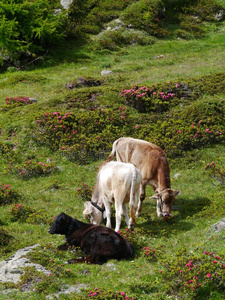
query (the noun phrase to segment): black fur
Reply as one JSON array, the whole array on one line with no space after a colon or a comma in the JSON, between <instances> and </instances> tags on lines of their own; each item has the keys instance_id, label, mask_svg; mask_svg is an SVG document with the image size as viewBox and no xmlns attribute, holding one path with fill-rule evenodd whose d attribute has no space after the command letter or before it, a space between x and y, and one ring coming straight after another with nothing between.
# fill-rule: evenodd
<instances>
[{"instance_id":1,"label":"black fur","mask_svg":"<svg viewBox=\"0 0 225 300\"><path fill-rule=\"evenodd\" d=\"M58 250L66 250L70 246L80 247L82 251L89 255L89 262L92 263L101 264L106 262L110 259L124 259L132 257L134 253L133 247L119 234L113 230L106 227L84 223L67 215L64 213L60 213L55 219L52 225L49 230L49 234L60 234L66 236L66 244L58 246Z\"/></svg>"}]
</instances>

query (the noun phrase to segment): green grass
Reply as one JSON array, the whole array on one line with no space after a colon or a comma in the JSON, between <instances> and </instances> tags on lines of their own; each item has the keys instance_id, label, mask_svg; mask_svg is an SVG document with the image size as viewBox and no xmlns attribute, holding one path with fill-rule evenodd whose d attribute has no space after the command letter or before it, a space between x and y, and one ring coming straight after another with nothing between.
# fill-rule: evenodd
<instances>
[{"instance_id":1,"label":"green grass","mask_svg":"<svg viewBox=\"0 0 225 300\"><path fill-rule=\"evenodd\" d=\"M62 211L83 221L83 202L76 193L82 182L94 187L98 168L104 161L97 161L85 166L70 161L58 153L50 150L44 146L38 146L29 136L36 124L34 115L42 111L65 109L67 96L76 95L77 89L68 92L63 85L76 80L82 76L100 78L101 71L106 68L112 70L114 74L105 78L104 85L95 89L99 92L99 103L110 106L114 104L121 105L120 90L136 84L155 84L177 80L187 80L223 72L225 67L224 36L222 32L212 33L203 39L186 41L180 40L157 40L155 44L150 46L130 46L118 52L92 52L88 46L71 45L62 51L57 50L37 67L25 71L7 72L0 75L1 106L5 103L5 97L26 96L37 99L37 103L12 109L6 112L0 110L0 141L13 142L15 150L20 149L19 159L23 161L33 156L46 163L48 158L59 167L59 171L49 176L37 177L26 180L6 171L7 161L0 157L0 183L11 184L12 188L21 193L20 203L36 211L43 210L51 220ZM115 292L122 291L136 299L193 299L191 295L172 290L162 278L160 271L165 269L162 261L152 262L143 257L142 247L149 246L156 248L163 245L161 258L173 259L176 252L186 247L189 253L201 253L206 250L225 255L224 244L224 232L216 234L212 229L212 225L223 218L225 214L224 202L225 196L224 187L205 170L205 165L213 160L222 166L225 162L224 144L216 144L203 149L197 149L185 153L185 156L170 159L172 188L181 190L181 194L176 200L175 205L180 209L173 212L176 217L175 222L170 224L156 217L156 203L148 198L154 193L148 186L146 199L143 205L143 215L137 220L136 235L139 239L134 259L126 261L112 261L113 266L80 264L70 265L70 276L63 275L58 277L54 272L49 285L39 287L40 294L34 291L29 292L27 299L43 299L48 294L58 290L51 284L66 285L86 284L89 289L99 288ZM5 229L12 238L8 244L0 249L1 260L6 259L20 248L38 243L42 246L35 253L43 253L43 257L35 259L41 263L46 253L59 262L64 262L71 254L62 254L61 259L55 251L43 248L51 242L54 250L62 241L64 237L48 235L49 224L30 224L22 222L12 222L10 211L12 204L0 206L0 230ZM24 299L24 294L17 289L10 296L0 295L0 299ZM207 291L204 298L211 299L223 299L223 291L217 290L214 298ZM60 296L60 299L79 299L72 295ZM57 189L50 188L55 181L61 187ZM158 55L165 55L160 59L154 59ZM178 177L174 178L175 173L181 173ZM124 220L121 228L126 229ZM224 95L219 95L220 99L224 99ZM67 269L68 265L63 265L63 269ZM0 284L0 290L5 288ZM89 91L94 88L85 88Z\"/></svg>"}]
</instances>

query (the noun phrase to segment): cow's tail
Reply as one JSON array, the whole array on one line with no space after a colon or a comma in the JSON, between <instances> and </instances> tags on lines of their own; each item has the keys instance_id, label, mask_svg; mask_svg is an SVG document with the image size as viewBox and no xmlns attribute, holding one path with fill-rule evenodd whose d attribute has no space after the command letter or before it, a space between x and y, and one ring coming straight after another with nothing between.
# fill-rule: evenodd
<instances>
[{"instance_id":1,"label":"cow's tail","mask_svg":"<svg viewBox=\"0 0 225 300\"><path fill-rule=\"evenodd\" d=\"M107 157L106 161L108 162L112 160L113 159L117 149L117 145L120 139L116 139L118 140L114 141L112 148L111 154Z\"/></svg>"}]
</instances>

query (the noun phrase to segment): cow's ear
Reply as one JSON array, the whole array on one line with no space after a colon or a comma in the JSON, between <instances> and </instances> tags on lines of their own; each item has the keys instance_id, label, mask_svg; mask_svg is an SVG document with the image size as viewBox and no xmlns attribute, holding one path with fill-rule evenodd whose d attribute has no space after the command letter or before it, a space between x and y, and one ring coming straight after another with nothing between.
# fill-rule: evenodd
<instances>
[{"instance_id":1,"label":"cow's ear","mask_svg":"<svg viewBox=\"0 0 225 300\"><path fill-rule=\"evenodd\" d=\"M174 189L173 192L173 193L175 197L179 195L180 195L181 191L179 190L175 191Z\"/></svg>"},{"instance_id":2,"label":"cow's ear","mask_svg":"<svg viewBox=\"0 0 225 300\"><path fill-rule=\"evenodd\" d=\"M88 201L84 203L85 208L83 212L84 216L85 215L91 214L93 210L93 206L92 206L91 202Z\"/></svg>"}]
</instances>

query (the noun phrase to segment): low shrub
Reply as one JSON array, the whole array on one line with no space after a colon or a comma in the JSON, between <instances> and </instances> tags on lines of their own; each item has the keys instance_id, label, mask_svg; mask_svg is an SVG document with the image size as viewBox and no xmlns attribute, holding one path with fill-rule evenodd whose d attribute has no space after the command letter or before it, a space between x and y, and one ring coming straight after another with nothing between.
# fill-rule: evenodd
<instances>
[{"instance_id":1,"label":"low shrub","mask_svg":"<svg viewBox=\"0 0 225 300\"><path fill-rule=\"evenodd\" d=\"M214 75L208 75L203 77L197 81L198 86L202 93L206 93L210 95L220 94L225 94L225 72L221 72L223 73L212 74Z\"/></svg>"},{"instance_id":2,"label":"low shrub","mask_svg":"<svg viewBox=\"0 0 225 300\"><path fill-rule=\"evenodd\" d=\"M13 144L9 143L1 142L0 140L0 152L1 156L7 160L8 161L13 160L13 159L15 156L15 154L13 150L14 146Z\"/></svg>"},{"instance_id":3,"label":"low shrub","mask_svg":"<svg viewBox=\"0 0 225 300\"><path fill-rule=\"evenodd\" d=\"M163 260L162 263L165 269L162 273L162 280L166 282L169 286L168 292L173 294L178 295L183 293L190 297L196 297L201 294L206 296L211 291L223 291L225 288L225 279L224 275L225 269L225 255L217 255L212 252L203 251L203 254L196 253L194 254L188 254L186 250L182 250L177 253L174 259Z\"/></svg>"},{"instance_id":4,"label":"low shrub","mask_svg":"<svg viewBox=\"0 0 225 300\"><path fill-rule=\"evenodd\" d=\"M22 197L21 196L17 191L15 191L12 189L10 184L1 184L0 187L0 205L5 205L13 203L11 202L15 202Z\"/></svg>"},{"instance_id":5,"label":"low shrub","mask_svg":"<svg viewBox=\"0 0 225 300\"><path fill-rule=\"evenodd\" d=\"M141 0L134 3L126 8L122 13L121 18L126 25L131 24L133 28L146 31L148 34L159 37L164 37L169 35L169 32L163 28L162 23L165 16L164 7L163 1L159 0L153 1Z\"/></svg>"},{"instance_id":6,"label":"low shrub","mask_svg":"<svg viewBox=\"0 0 225 300\"><path fill-rule=\"evenodd\" d=\"M77 193L83 202L84 201L90 201L92 196L93 187L89 187L86 183L82 182L80 187L77 189Z\"/></svg>"},{"instance_id":7,"label":"low shrub","mask_svg":"<svg viewBox=\"0 0 225 300\"><path fill-rule=\"evenodd\" d=\"M3 106L3 110L7 110L15 107L28 105L33 103L33 101L28 98L30 97L6 97L5 101L7 105Z\"/></svg>"},{"instance_id":8,"label":"low shrub","mask_svg":"<svg viewBox=\"0 0 225 300\"><path fill-rule=\"evenodd\" d=\"M135 131L133 137L156 143L160 147L165 150L165 151L169 157L173 157L184 154L185 151L220 142L224 141L224 131L223 126L217 124L217 120L216 118L201 120L192 123L185 120L178 119L174 119L170 118L170 119L163 121L159 121L154 124L142 125L138 125L134 126Z\"/></svg>"},{"instance_id":9,"label":"low shrub","mask_svg":"<svg viewBox=\"0 0 225 300\"><path fill-rule=\"evenodd\" d=\"M3 247L7 246L9 243L13 238L5 229L1 228L0 229L0 246Z\"/></svg>"},{"instance_id":10,"label":"low shrub","mask_svg":"<svg viewBox=\"0 0 225 300\"><path fill-rule=\"evenodd\" d=\"M220 183L223 185L225 185L225 166L223 166L217 165L213 160L211 163L207 163L207 164L205 168L212 178L214 178Z\"/></svg>"},{"instance_id":11,"label":"low shrub","mask_svg":"<svg viewBox=\"0 0 225 300\"><path fill-rule=\"evenodd\" d=\"M136 231L137 230L125 229L121 229L118 233L131 244L134 248L138 248L139 246L139 236Z\"/></svg>"},{"instance_id":12,"label":"low shrub","mask_svg":"<svg viewBox=\"0 0 225 300\"><path fill-rule=\"evenodd\" d=\"M180 18L180 23L181 29L183 29L189 32L195 37L200 38L206 35L206 31L203 26L201 22L198 18L198 17L191 15L184 15L182 14Z\"/></svg>"},{"instance_id":13,"label":"low shrub","mask_svg":"<svg viewBox=\"0 0 225 300\"><path fill-rule=\"evenodd\" d=\"M39 116L37 122L37 127L34 135L39 142L46 144L53 150L59 150L70 159L83 163L87 163L93 160L102 158L111 146L112 142L119 136L128 134L129 128L127 122L128 115L125 108L120 107L116 109L104 109L100 108L89 111L74 113L48 112Z\"/></svg>"},{"instance_id":14,"label":"low shrub","mask_svg":"<svg viewBox=\"0 0 225 300\"><path fill-rule=\"evenodd\" d=\"M169 82L169 83L162 85L153 85L150 87L143 86L139 86L135 85L135 86L129 89L123 89L120 96L125 97L125 103L135 108L138 112L143 113L147 113L153 111L159 113L165 111L174 106L178 104L180 99L195 97L195 95L192 87L181 83L173 83Z\"/></svg>"},{"instance_id":15,"label":"low shrub","mask_svg":"<svg viewBox=\"0 0 225 300\"><path fill-rule=\"evenodd\" d=\"M25 222L28 217L31 212L32 214L32 210L29 208L25 208L21 203L19 204L13 204L11 207L10 212L12 216L12 221L18 221Z\"/></svg>"},{"instance_id":16,"label":"low shrub","mask_svg":"<svg viewBox=\"0 0 225 300\"><path fill-rule=\"evenodd\" d=\"M110 290L105 289L101 289L96 287L94 290L86 290L85 292L87 293L88 299L93 299L93 298L98 300L102 300L107 299L112 300L116 299L120 300L124 299L129 300L135 300L135 298L130 296L127 296L125 292L120 291L118 292L114 292Z\"/></svg>"},{"instance_id":17,"label":"low shrub","mask_svg":"<svg viewBox=\"0 0 225 300\"><path fill-rule=\"evenodd\" d=\"M133 44L146 45L150 45L154 43L155 41L153 38L146 33L142 31L135 30L131 29L122 28L115 30L108 30L99 35L97 38L93 39L93 47L98 50L107 49L112 51L119 50L121 46L122 47Z\"/></svg>"},{"instance_id":18,"label":"low shrub","mask_svg":"<svg viewBox=\"0 0 225 300\"><path fill-rule=\"evenodd\" d=\"M10 171L13 172L23 179L28 179L37 176L43 176L51 174L56 171L57 171L57 167L55 164L51 163L46 164L41 162L35 162L32 160L28 160L30 161L25 161L25 163L18 165L10 165L9 168Z\"/></svg>"},{"instance_id":19,"label":"low shrub","mask_svg":"<svg viewBox=\"0 0 225 300\"><path fill-rule=\"evenodd\" d=\"M143 247L143 256L149 261L158 261L158 260L161 256L162 258L163 252L162 250L163 246L155 247L154 248L147 246L148 247Z\"/></svg>"}]
</instances>

